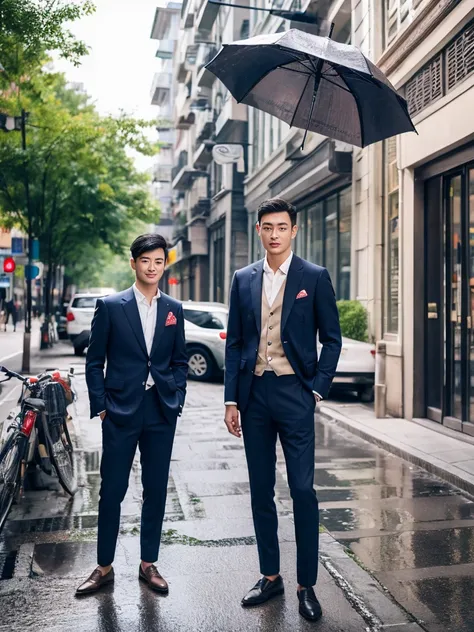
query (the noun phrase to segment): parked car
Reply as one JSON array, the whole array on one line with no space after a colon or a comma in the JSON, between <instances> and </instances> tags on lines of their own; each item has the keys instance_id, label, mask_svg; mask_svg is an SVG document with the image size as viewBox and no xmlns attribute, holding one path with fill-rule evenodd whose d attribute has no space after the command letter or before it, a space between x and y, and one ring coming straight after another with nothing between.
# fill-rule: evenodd
<instances>
[{"instance_id":1,"label":"parked car","mask_svg":"<svg viewBox=\"0 0 474 632\"><path fill-rule=\"evenodd\" d=\"M88 345L90 334L91 324L95 309L97 299L115 292L113 290L104 288L105 292L95 293L90 292L81 293L77 293L72 297L67 309L67 330L68 336L74 347L74 352L76 356L82 356Z\"/></svg>"},{"instance_id":2,"label":"parked car","mask_svg":"<svg viewBox=\"0 0 474 632\"><path fill-rule=\"evenodd\" d=\"M185 332L189 363L189 376L195 380L206 381L223 374L224 366L226 331L228 319L228 307L221 303L185 301L183 305L185 324Z\"/></svg>"},{"instance_id":3,"label":"parked car","mask_svg":"<svg viewBox=\"0 0 474 632\"><path fill-rule=\"evenodd\" d=\"M350 339L343 337L341 353L337 367L336 373L331 390L334 393L341 390L346 391L356 392L360 400L364 402L373 402L374 394L375 370L375 345ZM320 351L320 346L318 343L318 351Z\"/></svg>"},{"instance_id":4,"label":"parked car","mask_svg":"<svg viewBox=\"0 0 474 632\"><path fill-rule=\"evenodd\" d=\"M61 340L68 339L67 322L67 315L68 303L64 303L62 306L58 306L56 313L57 330L58 338Z\"/></svg>"}]
</instances>

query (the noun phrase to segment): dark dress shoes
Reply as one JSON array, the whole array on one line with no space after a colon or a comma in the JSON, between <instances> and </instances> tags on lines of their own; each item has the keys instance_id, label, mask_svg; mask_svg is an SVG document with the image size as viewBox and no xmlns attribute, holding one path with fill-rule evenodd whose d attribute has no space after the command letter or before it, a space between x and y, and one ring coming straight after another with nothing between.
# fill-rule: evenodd
<instances>
[{"instance_id":1,"label":"dark dress shoes","mask_svg":"<svg viewBox=\"0 0 474 632\"><path fill-rule=\"evenodd\" d=\"M168 585L166 581L160 574L155 566L153 565L148 566L145 571L142 569L142 565L140 563L139 572L139 579L147 583L150 588L155 591L162 594L168 594L169 590Z\"/></svg>"},{"instance_id":2,"label":"dark dress shoes","mask_svg":"<svg viewBox=\"0 0 474 632\"><path fill-rule=\"evenodd\" d=\"M322 609L312 587L302 589L298 592L299 606L299 614L309 621L318 621L322 616Z\"/></svg>"},{"instance_id":3,"label":"dark dress shoes","mask_svg":"<svg viewBox=\"0 0 474 632\"><path fill-rule=\"evenodd\" d=\"M80 596L96 592L106 585L114 582L114 572L113 567L106 575L102 575L102 574L99 568L96 568L92 573L88 579L77 588L76 592L76 596Z\"/></svg>"},{"instance_id":4,"label":"dark dress shoes","mask_svg":"<svg viewBox=\"0 0 474 632\"><path fill-rule=\"evenodd\" d=\"M258 605L264 603L269 600L284 593L284 584L281 576L279 576L274 580L272 581L264 577L261 578L242 600L242 606L247 607Z\"/></svg>"}]
</instances>

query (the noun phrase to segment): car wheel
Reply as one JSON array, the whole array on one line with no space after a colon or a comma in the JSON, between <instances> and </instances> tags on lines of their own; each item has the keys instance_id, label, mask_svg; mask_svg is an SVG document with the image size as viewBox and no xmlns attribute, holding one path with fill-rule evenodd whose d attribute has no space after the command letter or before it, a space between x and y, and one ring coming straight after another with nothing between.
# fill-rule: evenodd
<instances>
[{"instance_id":1,"label":"car wheel","mask_svg":"<svg viewBox=\"0 0 474 632\"><path fill-rule=\"evenodd\" d=\"M200 348L192 348L188 350L188 354L189 376L194 379L200 381L206 381L210 380L214 372L214 363L211 354L206 349Z\"/></svg>"},{"instance_id":2,"label":"car wheel","mask_svg":"<svg viewBox=\"0 0 474 632\"><path fill-rule=\"evenodd\" d=\"M360 401L364 403L372 403L374 400L374 387L372 386L367 386L362 389L358 391L358 396Z\"/></svg>"}]
</instances>

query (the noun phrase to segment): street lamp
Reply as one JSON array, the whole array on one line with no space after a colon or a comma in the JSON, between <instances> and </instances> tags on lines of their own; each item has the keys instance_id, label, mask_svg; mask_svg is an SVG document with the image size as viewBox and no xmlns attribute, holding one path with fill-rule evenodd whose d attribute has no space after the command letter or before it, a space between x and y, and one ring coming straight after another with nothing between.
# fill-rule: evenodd
<instances>
[{"instance_id":1,"label":"street lamp","mask_svg":"<svg viewBox=\"0 0 474 632\"><path fill-rule=\"evenodd\" d=\"M24 185L28 220L27 224L28 236L28 262L26 278L27 302L26 309L25 330L23 346L23 352L22 371L28 372L30 368L31 331L32 292L33 260L32 262L33 246L32 223L32 211L29 190L29 183L26 151L27 147L26 142L26 125L28 114L23 108L20 116L15 118L0 112L0 129L6 132L17 131L21 131L22 145L22 149L24 157L23 166Z\"/></svg>"}]
</instances>

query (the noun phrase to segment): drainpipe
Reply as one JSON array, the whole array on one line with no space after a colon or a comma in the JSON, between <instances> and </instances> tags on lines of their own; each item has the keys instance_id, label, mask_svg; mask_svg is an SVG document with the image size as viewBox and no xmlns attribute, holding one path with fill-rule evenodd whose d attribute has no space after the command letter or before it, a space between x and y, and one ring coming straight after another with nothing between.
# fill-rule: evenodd
<instances>
[{"instance_id":1,"label":"drainpipe","mask_svg":"<svg viewBox=\"0 0 474 632\"><path fill-rule=\"evenodd\" d=\"M375 402L375 415L377 419L384 418L386 417L386 385L385 381L386 369L386 343L383 341L378 341L376 347L375 370L375 384L374 388Z\"/></svg>"}]
</instances>

